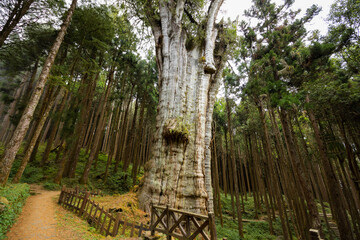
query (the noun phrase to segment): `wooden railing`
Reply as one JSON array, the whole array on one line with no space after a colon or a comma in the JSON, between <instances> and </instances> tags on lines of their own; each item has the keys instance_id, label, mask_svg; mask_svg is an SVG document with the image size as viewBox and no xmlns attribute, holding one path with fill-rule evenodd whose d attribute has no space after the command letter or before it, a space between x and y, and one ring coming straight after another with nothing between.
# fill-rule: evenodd
<instances>
[{"instance_id":1,"label":"wooden railing","mask_svg":"<svg viewBox=\"0 0 360 240\"><path fill-rule=\"evenodd\" d=\"M74 189L68 189L63 185L59 198L58 203L68 209L76 213L94 227L102 234L106 236L115 236L119 234L124 235L127 228L130 232L130 237L134 237L134 235L141 236L144 231L151 231L151 235L155 234L156 231L167 235L167 239L174 237L181 240L190 240L194 239L198 236L201 236L205 240L216 240L216 234L214 214L209 212L208 216L179 210L167 207L152 205L151 208L151 219L149 228L143 224L137 225L122 218L120 213L113 214L106 210L93 200L90 199L91 193L80 191L78 188ZM122 227L120 232L121 225Z\"/></svg>"},{"instance_id":2,"label":"wooden railing","mask_svg":"<svg viewBox=\"0 0 360 240\"><path fill-rule=\"evenodd\" d=\"M194 239L198 236L201 235L203 239L208 240L216 240L216 233L214 217L214 213L209 213L208 216L182 211L175 209L167 207L152 205L151 208L151 215L150 230L152 235L154 235L155 231L163 233L167 235L167 239L171 239L172 236L179 239L190 240Z\"/></svg>"},{"instance_id":3,"label":"wooden railing","mask_svg":"<svg viewBox=\"0 0 360 240\"><path fill-rule=\"evenodd\" d=\"M134 237L137 231L137 236L140 237L144 231L150 231L144 224L137 225L126 220L127 219L122 220L122 217L120 213L115 214L115 215L107 211L97 203L93 200L90 199L90 192L83 193L77 189L68 189L64 186L61 191L58 203L68 209L76 213L81 217L85 219L90 224L96 228L100 233L106 236L110 235L114 237L118 234L124 235L126 230L126 229L130 230L130 237ZM122 230L120 233L120 227L122 224Z\"/></svg>"}]
</instances>

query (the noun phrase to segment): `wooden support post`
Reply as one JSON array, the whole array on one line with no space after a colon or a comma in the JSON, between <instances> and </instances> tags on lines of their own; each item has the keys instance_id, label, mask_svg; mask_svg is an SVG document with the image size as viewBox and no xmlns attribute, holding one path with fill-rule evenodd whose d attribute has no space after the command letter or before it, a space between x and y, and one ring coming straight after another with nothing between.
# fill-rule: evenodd
<instances>
[{"instance_id":1,"label":"wooden support post","mask_svg":"<svg viewBox=\"0 0 360 240\"><path fill-rule=\"evenodd\" d=\"M122 232L122 235L126 234L125 233L125 231L127 223L125 218L124 221Z\"/></svg>"},{"instance_id":2,"label":"wooden support post","mask_svg":"<svg viewBox=\"0 0 360 240\"><path fill-rule=\"evenodd\" d=\"M101 217L104 211L104 210L103 206L100 211L99 218L98 216L98 221L96 229L99 230L101 226Z\"/></svg>"},{"instance_id":3,"label":"wooden support post","mask_svg":"<svg viewBox=\"0 0 360 240\"><path fill-rule=\"evenodd\" d=\"M139 228L138 237L142 237L141 236L143 229L143 223L141 223Z\"/></svg>"},{"instance_id":4,"label":"wooden support post","mask_svg":"<svg viewBox=\"0 0 360 240\"><path fill-rule=\"evenodd\" d=\"M217 238L216 230L215 219L214 214L213 212L209 212L208 216L209 218L209 223L210 235L210 239L212 240L216 240Z\"/></svg>"},{"instance_id":5,"label":"wooden support post","mask_svg":"<svg viewBox=\"0 0 360 240\"><path fill-rule=\"evenodd\" d=\"M103 223L101 224L100 231L100 235L104 230L106 234L105 228L105 224L107 219L108 214L105 210L104 215Z\"/></svg>"},{"instance_id":6,"label":"wooden support post","mask_svg":"<svg viewBox=\"0 0 360 240\"><path fill-rule=\"evenodd\" d=\"M131 230L130 237L133 237L135 227L135 223L133 222Z\"/></svg>"},{"instance_id":7,"label":"wooden support post","mask_svg":"<svg viewBox=\"0 0 360 240\"><path fill-rule=\"evenodd\" d=\"M169 231L170 229L170 218L169 205L167 205L165 210L166 212L166 228L167 240L171 240L171 236Z\"/></svg>"},{"instance_id":8,"label":"wooden support post","mask_svg":"<svg viewBox=\"0 0 360 240\"><path fill-rule=\"evenodd\" d=\"M150 206L151 210L151 215L150 226L151 236L154 236L155 234L154 226L153 226L155 222L154 219L155 215L154 217L155 213L154 215L154 207L152 202Z\"/></svg>"},{"instance_id":9,"label":"wooden support post","mask_svg":"<svg viewBox=\"0 0 360 240\"><path fill-rule=\"evenodd\" d=\"M190 222L190 218L188 215L186 218L186 236L187 238L191 236L191 231Z\"/></svg>"},{"instance_id":10,"label":"wooden support post","mask_svg":"<svg viewBox=\"0 0 360 240\"><path fill-rule=\"evenodd\" d=\"M112 221L115 221L112 219L115 219L111 216L113 215L110 215L109 220L108 227L107 227L105 236L111 235L110 234L110 229Z\"/></svg>"}]
</instances>

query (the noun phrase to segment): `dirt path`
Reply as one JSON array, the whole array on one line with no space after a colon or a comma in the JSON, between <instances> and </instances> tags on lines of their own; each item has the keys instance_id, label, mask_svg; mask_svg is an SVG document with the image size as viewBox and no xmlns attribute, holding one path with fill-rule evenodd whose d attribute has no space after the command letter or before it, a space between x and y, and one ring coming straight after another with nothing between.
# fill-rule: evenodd
<instances>
[{"instance_id":1,"label":"dirt path","mask_svg":"<svg viewBox=\"0 0 360 240\"><path fill-rule=\"evenodd\" d=\"M61 235L61 231L58 230L57 226L57 222L55 217L56 201L53 199L60 194L58 191L46 191L40 188L42 187L35 185L31 185L31 191L36 195L32 195L28 198L20 216L7 235L9 240L32 239L36 240L51 239L64 239Z\"/></svg>"}]
</instances>

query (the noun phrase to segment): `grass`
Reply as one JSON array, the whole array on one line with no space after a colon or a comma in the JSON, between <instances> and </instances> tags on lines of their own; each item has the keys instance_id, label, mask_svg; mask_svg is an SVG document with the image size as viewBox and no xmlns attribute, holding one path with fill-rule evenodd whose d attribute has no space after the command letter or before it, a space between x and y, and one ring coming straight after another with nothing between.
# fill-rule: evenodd
<instances>
[{"instance_id":1,"label":"grass","mask_svg":"<svg viewBox=\"0 0 360 240\"><path fill-rule=\"evenodd\" d=\"M4 187L0 187L0 197L1 199L0 203L2 210L0 213L0 239L6 239L6 234L9 229L15 222L17 217L21 212L23 206L26 200L29 195L29 186L26 184L9 184Z\"/></svg>"},{"instance_id":2,"label":"grass","mask_svg":"<svg viewBox=\"0 0 360 240\"><path fill-rule=\"evenodd\" d=\"M224 224L222 228L219 217L216 219L216 223L217 235L218 239L226 238L229 240L237 240L241 239L241 238L238 232L238 225L237 220L234 220L231 215L232 211L231 199L230 195L225 196L224 194L221 194L221 198L223 218ZM265 240L272 240L277 238L282 235L281 223L278 217L273 223L275 235L271 235L269 228L269 223L265 221L243 221L243 225L244 239ZM248 196L246 202L244 198L245 213L244 211L242 214L243 219L255 220L255 208L254 197ZM260 220L264 217L258 212ZM262 207L265 209L265 206Z\"/></svg>"},{"instance_id":3,"label":"grass","mask_svg":"<svg viewBox=\"0 0 360 240\"><path fill-rule=\"evenodd\" d=\"M255 205L253 196L248 196L247 201L244 200L245 212L242 212L243 220L246 219L251 221L243 221L243 227L244 237L242 239L251 240L283 239L282 237L283 233L282 232L281 222L278 216L273 223L273 227L275 235L270 235L269 224L267 221L255 221ZM216 223L217 235L218 239L226 238L228 240L237 240L241 239L239 235L238 232L238 225L237 220L234 220L231 215L232 211L231 199L230 195L225 196L224 194L221 194L221 199L223 219L224 224L222 228L219 218L216 218ZM325 239L330 239L329 236L330 234L324 222L322 222L322 226ZM266 219L267 217L265 212L261 213L258 211L259 219ZM330 208L328 203L324 203L326 212L330 214ZM293 230L293 239L297 239L294 232ZM265 210L265 205L261 205L264 212ZM290 220L290 224L293 229L291 221ZM335 240L339 238L334 237Z\"/></svg>"}]
</instances>

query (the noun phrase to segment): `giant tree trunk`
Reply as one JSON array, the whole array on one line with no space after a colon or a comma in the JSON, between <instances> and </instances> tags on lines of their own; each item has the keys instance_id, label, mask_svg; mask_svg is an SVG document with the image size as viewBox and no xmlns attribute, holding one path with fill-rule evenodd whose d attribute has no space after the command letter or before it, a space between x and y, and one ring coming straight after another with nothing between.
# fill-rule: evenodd
<instances>
[{"instance_id":1,"label":"giant tree trunk","mask_svg":"<svg viewBox=\"0 0 360 240\"><path fill-rule=\"evenodd\" d=\"M186 32L182 25L182 18L184 11L185 0L167 1L159 1L160 23L153 18L151 22L153 33L155 38L157 63L159 71L159 101L155 136L152 156L145 166L145 173L144 182L139 195L139 199L143 208L148 209L150 203L160 204L201 213L213 210L210 164L210 155L207 150L210 146L212 114L215 95L223 67L224 46L219 46L216 60L214 63L214 56L215 40L217 36L217 30L215 26L215 19L223 0L215 0L211 2L208 12L207 21L205 25L205 34L204 45L193 42L192 47L186 46Z\"/></svg>"},{"instance_id":2,"label":"giant tree trunk","mask_svg":"<svg viewBox=\"0 0 360 240\"><path fill-rule=\"evenodd\" d=\"M73 0L68 12L66 19L64 21L52 47L51 48L49 54L46 59L41 73L35 87L29 102L24 111L18 125L15 130L12 137L6 147L3 155L0 161L0 184L4 185L7 182L13 162L28 129L36 107L40 99L41 95L43 91L52 66L54 62L56 56L64 37L67 29L69 25L76 5L77 0Z\"/></svg>"}]
</instances>

